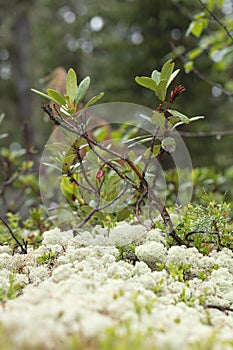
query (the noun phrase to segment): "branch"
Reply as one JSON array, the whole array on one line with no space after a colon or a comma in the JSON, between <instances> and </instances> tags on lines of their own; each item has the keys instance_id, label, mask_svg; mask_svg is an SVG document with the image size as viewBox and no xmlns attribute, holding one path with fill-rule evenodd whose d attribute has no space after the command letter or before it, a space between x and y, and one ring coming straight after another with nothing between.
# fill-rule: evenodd
<instances>
[{"instance_id":1,"label":"branch","mask_svg":"<svg viewBox=\"0 0 233 350\"><path fill-rule=\"evenodd\" d=\"M233 308L223 306L217 305L207 304L209 305L205 305L204 308L208 308L217 309L221 311L225 311L223 312L228 311L233 312Z\"/></svg>"},{"instance_id":2,"label":"branch","mask_svg":"<svg viewBox=\"0 0 233 350\"><path fill-rule=\"evenodd\" d=\"M160 127L156 126L151 142L150 148L150 152L146 162L145 163L145 164L142 175L145 176L145 175L147 171L153 154L153 150L155 143L156 139L159 129L159 128Z\"/></svg>"},{"instance_id":3,"label":"branch","mask_svg":"<svg viewBox=\"0 0 233 350\"><path fill-rule=\"evenodd\" d=\"M202 132L204 131L196 132L191 132L179 131L179 134L183 137L214 137L228 136L233 135L233 130L226 130L224 131L210 131Z\"/></svg>"},{"instance_id":4,"label":"branch","mask_svg":"<svg viewBox=\"0 0 233 350\"><path fill-rule=\"evenodd\" d=\"M120 191L118 195L109 202L106 204L100 207L98 207L99 203L97 203L96 207L91 210L88 214L77 226L75 230L73 230L74 235L78 234L77 233L76 229L81 228L82 228L82 226L90 220L90 219L95 213L105 209L110 206L124 194L127 188L128 184L126 183L124 188ZM103 182L102 183L103 185Z\"/></svg>"},{"instance_id":5,"label":"branch","mask_svg":"<svg viewBox=\"0 0 233 350\"><path fill-rule=\"evenodd\" d=\"M233 37L227 28L227 26L220 21L210 9L209 11L209 8L201 1L203 0L197 0L201 5L208 13L221 28L225 31L227 35L231 40L233 43Z\"/></svg>"},{"instance_id":6,"label":"branch","mask_svg":"<svg viewBox=\"0 0 233 350\"><path fill-rule=\"evenodd\" d=\"M21 243L17 238L8 224L4 218L0 216L0 219L8 230L11 236L16 242L21 249L23 254L27 254L27 250ZM26 247L26 244L25 245Z\"/></svg>"}]
</instances>

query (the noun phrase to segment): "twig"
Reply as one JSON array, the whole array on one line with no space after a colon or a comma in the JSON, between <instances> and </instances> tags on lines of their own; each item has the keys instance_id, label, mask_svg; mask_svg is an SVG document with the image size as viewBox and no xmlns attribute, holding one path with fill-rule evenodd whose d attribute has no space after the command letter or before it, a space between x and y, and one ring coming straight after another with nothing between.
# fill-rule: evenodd
<instances>
[{"instance_id":1,"label":"twig","mask_svg":"<svg viewBox=\"0 0 233 350\"><path fill-rule=\"evenodd\" d=\"M0 219L8 230L11 236L16 242L21 249L23 254L27 254L27 250L21 243L17 238L8 224L4 218L0 216ZM24 241L24 243L26 247L26 243Z\"/></svg>"},{"instance_id":2,"label":"twig","mask_svg":"<svg viewBox=\"0 0 233 350\"><path fill-rule=\"evenodd\" d=\"M28 160L30 160L31 156L31 149L30 138L30 134L29 130L28 123L27 121L24 121L23 130L24 142L26 150L26 152Z\"/></svg>"},{"instance_id":3,"label":"twig","mask_svg":"<svg viewBox=\"0 0 233 350\"><path fill-rule=\"evenodd\" d=\"M209 305L205 305L204 308L218 309L219 310L224 312L228 311L233 312L233 308L223 306L217 305L207 304Z\"/></svg>"},{"instance_id":4,"label":"twig","mask_svg":"<svg viewBox=\"0 0 233 350\"><path fill-rule=\"evenodd\" d=\"M179 134L183 137L214 137L228 136L233 135L233 130L225 130L223 131L210 131L202 132L204 131L196 132L191 132L179 131Z\"/></svg>"},{"instance_id":5,"label":"twig","mask_svg":"<svg viewBox=\"0 0 233 350\"><path fill-rule=\"evenodd\" d=\"M145 163L145 164L142 175L145 176L146 173L151 160L153 154L153 150L155 143L156 138L159 130L159 128L160 127L156 126L151 142L150 148L150 152L146 162Z\"/></svg>"},{"instance_id":6,"label":"twig","mask_svg":"<svg viewBox=\"0 0 233 350\"><path fill-rule=\"evenodd\" d=\"M138 187L127 175L123 175L121 171L113 164L109 161L105 159L102 155L99 154L93 146L94 145L98 147L102 150L107 151L107 150L96 141L93 140L89 138L87 134L83 134L81 135L85 138L93 152L107 165L113 170L117 173L118 176L127 182L132 186L137 189ZM119 154L119 159L124 160L125 160L125 157L124 157ZM115 152L114 153L115 155Z\"/></svg>"},{"instance_id":7,"label":"twig","mask_svg":"<svg viewBox=\"0 0 233 350\"><path fill-rule=\"evenodd\" d=\"M194 234L202 233L209 234L214 234L219 235L219 233L220 232L216 231L209 232L202 230L198 231L194 231L188 232L185 236L186 239L190 236Z\"/></svg>"},{"instance_id":8,"label":"twig","mask_svg":"<svg viewBox=\"0 0 233 350\"><path fill-rule=\"evenodd\" d=\"M123 195L127 188L128 184L126 182L126 185L119 193L116 197L106 204L100 207L98 207L98 204L100 203L97 203L96 207L92 209L84 219L78 224L73 232L75 233L73 234L77 234L76 229L81 228L82 228L84 224L88 222L90 219L95 213L105 209L110 206Z\"/></svg>"},{"instance_id":9,"label":"twig","mask_svg":"<svg viewBox=\"0 0 233 350\"><path fill-rule=\"evenodd\" d=\"M233 43L233 37L227 28L227 26L220 21L215 15L202 1L203 0L197 0L201 5L209 14L219 26L223 28L223 29L226 33L227 35L231 40Z\"/></svg>"},{"instance_id":10,"label":"twig","mask_svg":"<svg viewBox=\"0 0 233 350\"><path fill-rule=\"evenodd\" d=\"M77 153L78 160L80 164L81 170L83 174L86 181L92 190L92 192L94 191L95 193L95 186L90 182L86 173L86 171L83 164L82 158L80 153L80 149L75 147L76 155Z\"/></svg>"}]
</instances>

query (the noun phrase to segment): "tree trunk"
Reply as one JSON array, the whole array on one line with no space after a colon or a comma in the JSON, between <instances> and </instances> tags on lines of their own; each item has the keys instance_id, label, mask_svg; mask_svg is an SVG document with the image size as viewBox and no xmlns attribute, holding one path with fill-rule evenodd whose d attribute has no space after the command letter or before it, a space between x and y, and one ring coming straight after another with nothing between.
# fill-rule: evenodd
<instances>
[{"instance_id":1,"label":"tree trunk","mask_svg":"<svg viewBox=\"0 0 233 350\"><path fill-rule=\"evenodd\" d=\"M15 62L14 63L14 80L16 92L18 99L18 111L17 117L19 121L23 132L23 126L25 122L28 122L28 125L32 125L31 121L30 121L32 113L32 97L30 91L31 84L30 73L31 44L30 27L28 19L27 8L26 6L22 6L17 15L15 20L14 31L14 46L15 50L14 55ZM32 139L32 130L30 130L30 139Z\"/></svg>"}]
</instances>

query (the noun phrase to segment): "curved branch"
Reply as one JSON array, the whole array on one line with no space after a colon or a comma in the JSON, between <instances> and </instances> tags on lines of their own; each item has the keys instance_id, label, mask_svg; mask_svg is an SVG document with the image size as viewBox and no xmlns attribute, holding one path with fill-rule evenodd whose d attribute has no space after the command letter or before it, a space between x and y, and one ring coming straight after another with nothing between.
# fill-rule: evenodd
<instances>
[{"instance_id":1,"label":"curved branch","mask_svg":"<svg viewBox=\"0 0 233 350\"><path fill-rule=\"evenodd\" d=\"M21 243L17 238L8 224L4 218L0 216L0 219L8 230L11 236L16 242L21 249L23 254L27 254L27 250ZM25 245L26 247L26 242Z\"/></svg>"}]
</instances>

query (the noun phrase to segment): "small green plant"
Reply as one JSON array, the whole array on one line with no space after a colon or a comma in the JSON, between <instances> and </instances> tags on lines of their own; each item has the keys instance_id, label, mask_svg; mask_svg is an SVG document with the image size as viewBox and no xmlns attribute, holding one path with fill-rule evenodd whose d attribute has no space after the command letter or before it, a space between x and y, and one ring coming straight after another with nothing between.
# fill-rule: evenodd
<instances>
[{"instance_id":1,"label":"small green plant","mask_svg":"<svg viewBox=\"0 0 233 350\"><path fill-rule=\"evenodd\" d=\"M53 265L55 258L55 254L51 251L47 252L49 253L45 253L41 256L37 257L36 262L37 260L37 263L41 265L46 264L51 265L49 266Z\"/></svg>"},{"instance_id":2,"label":"small green plant","mask_svg":"<svg viewBox=\"0 0 233 350\"><path fill-rule=\"evenodd\" d=\"M136 256L135 251L136 246L132 244L129 244L125 246L116 246L116 247L119 251L119 255L117 259L117 261L124 260L129 263L135 264L138 260Z\"/></svg>"},{"instance_id":3,"label":"small green plant","mask_svg":"<svg viewBox=\"0 0 233 350\"><path fill-rule=\"evenodd\" d=\"M189 264L185 264L181 263L180 265L176 265L176 264L171 263L167 266L164 264L159 264L158 266L158 270L161 271L165 269L169 274L175 281L184 282L188 280L189 278L189 271L191 267L191 265Z\"/></svg>"},{"instance_id":4,"label":"small green plant","mask_svg":"<svg viewBox=\"0 0 233 350\"><path fill-rule=\"evenodd\" d=\"M5 287L1 287L0 290L0 300L1 302L5 302L10 299L14 299L19 296L22 292L22 291L25 286L23 283L16 283L15 280L15 276L12 274L10 274L8 278L9 282L9 284Z\"/></svg>"},{"instance_id":5,"label":"small green plant","mask_svg":"<svg viewBox=\"0 0 233 350\"><path fill-rule=\"evenodd\" d=\"M179 234L188 246L194 246L203 254L208 254L213 250L220 250L224 247L231 249L233 249L232 224L232 220L230 216L230 204L223 202L218 203L214 200L211 200L210 196L205 193L199 200L200 204L189 204L180 210L178 210L180 219L177 228Z\"/></svg>"},{"instance_id":6,"label":"small green plant","mask_svg":"<svg viewBox=\"0 0 233 350\"><path fill-rule=\"evenodd\" d=\"M28 246L34 247L35 248L39 246L42 240L42 236L43 232L51 228L51 222L45 216L45 212L40 206L37 208L33 208L29 210L29 218L23 219L19 213L8 212L5 218L0 215L0 245L9 245L12 249L13 253L16 252L24 254L27 254Z\"/></svg>"},{"instance_id":7,"label":"small green plant","mask_svg":"<svg viewBox=\"0 0 233 350\"><path fill-rule=\"evenodd\" d=\"M86 104L82 104L90 84L90 80L88 76L78 84L76 74L72 68L68 71L66 82L66 92L64 96L55 90L47 89L47 95L32 88L32 90L44 97L53 101L53 105L43 105L43 110L47 113L54 124L60 126L68 138L70 134L75 136L75 140L68 152L62 152L60 147L57 153L56 164L62 172L61 189L74 213L81 219L76 230L88 223L92 224L99 223L103 225L109 222L109 216L112 222L119 221L122 215L123 219L135 216L139 222L149 229L155 225L153 218L156 211L161 214L164 223L168 229L171 237L179 244L185 243L175 231L167 208L162 202L155 190L157 183L157 173L156 168L153 177L149 172L152 161L155 157L160 162L165 153L170 155L175 151L176 142L171 133L178 125L186 124L204 117L195 117L191 118L172 108L176 98L186 90L182 85L176 86L170 93L168 98L168 88L179 72L179 68L174 71L175 63L170 59L163 66L161 72L154 70L150 77L135 77L136 82L146 88L152 90L159 101L159 105L150 116L140 116L151 124L152 135L129 136L125 143L132 144L143 144L146 148L144 156L137 158L133 150L126 154L115 150L112 144L104 145L88 133L88 116L85 110L102 97L102 93L90 99ZM150 220L150 224L146 224L144 219L146 210ZM126 210L124 205L126 200L128 205ZM113 209L106 214L105 209ZM114 208L118 207L118 215Z\"/></svg>"}]
</instances>

